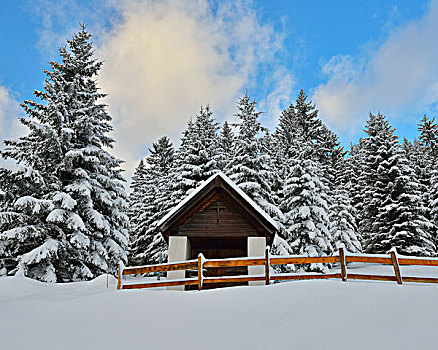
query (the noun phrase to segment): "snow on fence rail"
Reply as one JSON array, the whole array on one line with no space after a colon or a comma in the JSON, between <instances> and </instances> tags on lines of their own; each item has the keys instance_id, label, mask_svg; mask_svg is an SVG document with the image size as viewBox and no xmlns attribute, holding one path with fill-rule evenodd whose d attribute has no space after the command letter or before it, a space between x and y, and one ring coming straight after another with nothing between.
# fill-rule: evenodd
<instances>
[{"instance_id":1,"label":"snow on fence rail","mask_svg":"<svg viewBox=\"0 0 438 350\"><path fill-rule=\"evenodd\" d=\"M198 259L185 261L133 267L125 267L123 263L119 263L117 289L132 289L175 286L198 285L198 290L202 290L204 284L264 281L267 286L272 281L300 280L340 278L345 282L349 279L358 280L393 281L399 284L405 282L428 283L438 283L438 278L401 276L399 265L434 266L438 266L438 259L400 256L394 251L390 251L390 255L376 255L346 254L343 248L339 248L339 253L332 256L316 257L294 256L271 256L267 247L264 258L251 258L207 259L200 253ZM311 264L314 263L340 263L341 273L315 274L306 274L284 273L271 275L269 267L273 265L304 264ZM174 280L158 281L150 281L143 283L127 284L123 283L124 276L151 273L173 271L179 270L197 270L197 277ZM261 266L265 265L265 273L261 275L252 275L205 277L203 273L206 268ZM347 273L347 262L382 264L392 265L394 269L394 276Z\"/></svg>"}]
</instances>

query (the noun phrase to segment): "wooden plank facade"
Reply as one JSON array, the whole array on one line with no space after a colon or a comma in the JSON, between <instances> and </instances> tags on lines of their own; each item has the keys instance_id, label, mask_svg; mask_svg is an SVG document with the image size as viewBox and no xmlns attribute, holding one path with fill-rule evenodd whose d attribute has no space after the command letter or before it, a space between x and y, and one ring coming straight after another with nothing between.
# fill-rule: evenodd
<instances>
[{"instance_id":1,"label":"wooden plank facade","mask_svg":"<svg viewBox=\"0 0 438 350\"><path fill-rule=\"evenodd\" d=\"M187 237L190 245L190 255L186 259L197 259L200 252L208 259L222 259L248 256L248 237L266 237L266 244L271 245L277 228L271 219L253 202L245 195L223 174L219 173L211 178L184 202L173 210L159 224L162 234L167 242L171 236ZM231 268L211 268L206 271L206 277L247 274L247 268L243 267ZM220 286L212 283L210 287Z\"/></svg>"}]
</instances>

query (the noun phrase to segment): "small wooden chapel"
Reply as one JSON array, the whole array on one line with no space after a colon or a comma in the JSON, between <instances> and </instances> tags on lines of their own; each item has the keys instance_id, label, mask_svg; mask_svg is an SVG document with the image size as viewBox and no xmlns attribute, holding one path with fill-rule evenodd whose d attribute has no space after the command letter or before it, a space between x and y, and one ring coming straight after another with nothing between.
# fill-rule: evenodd
<instances>
[{"instance_id":1,"label":"small wooden chapel","mask_svg":"<svg viewBox=\"0 0 438 350\"><path fill-rule=\"evenodd\" d=\"M197 258L200 252L208 259L243 257L257 257L264 256L266 247L272 243L277 227L276 222L252 200L229 178L224 174L220 172L213 175L162 218L158 224L164 238L169 245L168 262L177 262ZM212 269L206 272L206 276L241 275L246 274L249 270L249 274L261 274L265 271L263 266L253 266L245 268ZM169 271L167 279L180 279L185 278L185 271ZM212 289L221 285L210 285Z\"/></svg>"}]
</instances>

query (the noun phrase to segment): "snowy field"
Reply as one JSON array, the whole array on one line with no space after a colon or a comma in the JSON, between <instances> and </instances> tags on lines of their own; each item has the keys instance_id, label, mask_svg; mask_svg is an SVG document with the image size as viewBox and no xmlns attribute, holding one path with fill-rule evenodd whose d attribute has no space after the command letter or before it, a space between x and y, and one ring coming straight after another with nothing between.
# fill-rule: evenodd
<instances>
[{"instance_id":1,"label":"snowy field","mask_svg":"<svg viewBox=\"0 0 438 350\"><path fill-rule=\"evenodd\" d=\"M438 345L438 285L422 285L350 281L344 284L338 280L298 281L267 286L239 287L217 290L185 292L158 290L115 290L116 279L110 278L110 288L106 288L106 275L89 282L62 284L45 284L22 277L0 278L0 349L224 349L436 349ZM367 267L349 266L349 272L393 274L392 268L375 266ZM406 275L438 276L438 268L405 268L401 271Z\"/></svg>"}]
</instances>

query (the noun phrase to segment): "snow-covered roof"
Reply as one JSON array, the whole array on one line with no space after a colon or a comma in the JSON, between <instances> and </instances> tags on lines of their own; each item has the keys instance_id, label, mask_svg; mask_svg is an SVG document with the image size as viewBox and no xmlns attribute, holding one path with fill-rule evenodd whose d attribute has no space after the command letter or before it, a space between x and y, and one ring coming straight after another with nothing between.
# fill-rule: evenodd
<instances>
[{"instance_id":1,"label":"snow-covered roof","mask_svg":"<svg viewBox=\"0 0 438 350\"><path fill-rule=\"evenodd\" d=\"M160 226L175 214L189 202L193 198L218 177L218 176L225 182L243 198L247 203L250 206L275 228L278 229L277 223L263 210L246 194L227 176L223 172L219 172L212 175L193 191L176 206L171 210L159 221L158 226Z\"/></svg>"}]
</instances>

